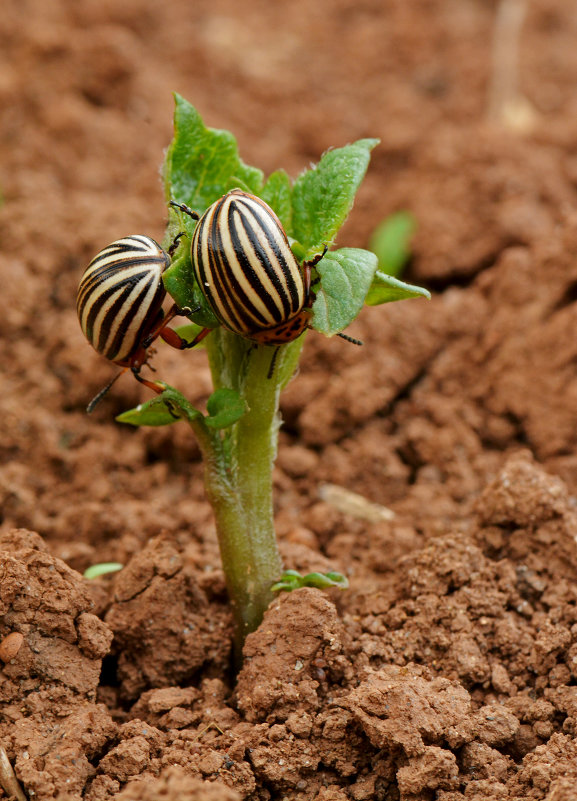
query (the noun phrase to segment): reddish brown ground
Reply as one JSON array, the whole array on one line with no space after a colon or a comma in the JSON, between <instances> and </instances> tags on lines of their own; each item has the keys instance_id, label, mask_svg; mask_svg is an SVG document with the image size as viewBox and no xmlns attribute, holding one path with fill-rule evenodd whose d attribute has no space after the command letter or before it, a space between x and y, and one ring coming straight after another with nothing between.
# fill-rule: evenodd
<instances>
[{"instance_id":1,"label":"reddish brown ground","mask_svg":"<svg viewBox=\"0 0 577 801\"><path fill-rule=\"evenodd\" d=\"M0 426L0 639L0 740L29 799L69 801L237 801L241 799L435 801L539 799L573 801L577 796L577 210L577 16L570 0L532 0L522 35L519 68L520 87L534 108L534 123L522 133L488 120L492 33L497 3L489 0L293 0L289 2L214 0L4 0L0 17L0 264L2 280ZM121 380L91 419L84 405L112 374L81 337L74 309L76 284L89 257L112 239L137 231L161 238L166 212L157 170L171 136L172 90L190 98L210 125L234 130L246 161L270 171L282 165L294 175L328 147L370 135L383 140L340 244L363 245L380 219L398 208L412 209L420 224L408 277L433 289L435 298L366 310L350 332L366 341L363 351L310 334L298 378L286 389L276 482L278 528L287 567L344 569L351 590L334 596L307 589L279 598L246 646L245 667L235 683L230 668L230 621L210 510L204 498L198 449L185 427L136 431L113 423L113 416L147 394L134 381ZM165 347L155 361L160 375L200 403L210 390L204 354L175 354ZM372 522L338 510L318 494L324 482L341 485L395 511L394 521ZM88 584L76 571L111 559L128 565L120 574Z\"/></svg>"}]
</instances>

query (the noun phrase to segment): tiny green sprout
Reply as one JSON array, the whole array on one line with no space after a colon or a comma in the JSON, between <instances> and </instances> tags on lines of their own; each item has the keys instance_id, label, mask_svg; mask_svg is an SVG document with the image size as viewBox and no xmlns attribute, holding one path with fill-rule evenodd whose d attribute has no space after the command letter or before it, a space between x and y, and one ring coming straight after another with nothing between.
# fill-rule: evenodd
<instances>
[{"instance_id":1,"label":"tiny green sprout","mask_svg":"<svg viewBox=\"0 0 577 801\"><path fill-rule=\"evenodd\" d=\"M416 220L410 212L400 211L391 215L381 222L374 231L369 240L369 248L377 257L379 271L393 277L398 277L406 265L410 257L410 244L417 227Z\"/></svg>"},{"instance_id":2,"label":"tiny green sprout","mask_svg":"<svg viewBox=\"0 0 577 801\"><path fill-rule=\"evenodd\" d=\"M323 590L331 588L346 589L349 585L347 578L342 574L335 571L331 571L325 574L315 572L307 574L303 576L298 571L292 570L285 570L279 581L271 587L271 592L277 592L284 591L289 592L302 587L313 587Z\"/></svg>"},{"instance_id":3,"label":"tiny green sprout","mask_svg":"<svg viewBox=\"0 0 577 801\"><path fill-rule=\"evenodd\" d=\"M119 571L125 566L121 563L113 562L107 563L99 563L91 566L86 569L83 574L84 578L91 580L105 575Z\"/></svg>"},{"instance_id":4,"label":"tiny green sprout","mask_svg":"<svg viewBox=\"0 0 577 801\"><path fill-rule=\"evenodd\" d=\"M339 231L350 211L378 139L365 139L325 152L318 163L293 180L281 169L266 177L240 159L236 142L231 133L206 127L194 106L176 95L174 138L167 152L163 173L169 220L164 245L173 257L161 278L177 309L190 309L189 323L177 332L187 344L202 342L213 380L213 390L204 410L196 408L174 388L157 380L151 386L159 395L116 418L134 426L158 426L186 422L195 434L203 457L205 493L213 508L223 568L235 623L235 656L240 665L244 638L258 626L275 592L304 586L345 588L347 579L338 573L300 575L294 571L284 572L274 531L272 471L277 451L280 393L295 374L307 329L329 336L341 335L365 306L430 295L426 290L407 284L381 270L376 254L366 249L333 247ZM252 279L255 273L241 273L247 263L253 271L273 270L273 280ZM249 235L233 228L240 218ZM267 257L258 250L265 237ZM226 279L217 274L224 264Z\"/></svg>"}]
</instances>

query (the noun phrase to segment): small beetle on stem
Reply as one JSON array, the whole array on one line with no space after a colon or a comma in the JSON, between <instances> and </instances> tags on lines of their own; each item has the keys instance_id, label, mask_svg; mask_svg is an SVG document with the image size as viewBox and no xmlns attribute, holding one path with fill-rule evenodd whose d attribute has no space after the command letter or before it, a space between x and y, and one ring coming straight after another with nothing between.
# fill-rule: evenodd
<instances>
[{"instance_id":1,"label":"small beetle on stem","mask_svg":"<svg viewBox=\"0 0 577 801\"><path fill-rule=\"evenodd\" d=\"M299 266L280 221L272 209L262 199L235 188L215 202L201 216L184 204L171 200L170 205L180 210L198 222L194 232L191 247L191 258L196 280L214 314L229 331L260 344L279 346L294 341L310 326L311 307L315 297L311 287L311 272L329 250L325 243L323 252ZM340 336L359 346L360 341L344 335ZM202 330L196 341L207 334Z\"/></svg>"},{"instance_id":2,"label":"small beetle on stem","mask_svg":"<svg viewBox=\"0 0 577 801\"><path fill-rule=\"evenodd\" d=\"M137 380L157 393L161 393L165 385L143 378L139 371L148 361L150 345L159 337L176 349L191 348L196 342L188 343L167 325L175 316L194 313L189 309L179 309L175 303L165 314L162 308L166 293L161 275L170 265L183 233L178 233L167 252L152 238L142 235L131 235L111 243L93 258L80 281L77 298L77 311L82 330L93 348L107 359L124 368L93 398L88 407L89 414L122 373L129 369Z\"/></svg>"}]
</instances>

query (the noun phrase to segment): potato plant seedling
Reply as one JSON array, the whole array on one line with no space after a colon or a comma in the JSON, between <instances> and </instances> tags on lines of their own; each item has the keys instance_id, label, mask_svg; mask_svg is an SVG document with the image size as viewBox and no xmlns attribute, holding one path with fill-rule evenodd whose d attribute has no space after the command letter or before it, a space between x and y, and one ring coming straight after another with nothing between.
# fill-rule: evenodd
<instances>
[{"instance_id":1,"label":"potato plant seedling","mask_svg":"<svg viewBox=\"0 0 577 801\"><path fill-rule=\"evenodd\" d=\"M302 586L346 586L346 578L338 573L300 575L294 571L283 572L274 529L272 486L272 470L277 450L280 393L294 375L306 332L275 334L265 319L263 335L256 321L240 328L224 310L229 301L243 312L252 304L276 302L275 290L263 280L261 270L278 271L285 263L296 288L287 300L296 303L287 314L290 323L296 313L307 328L327 336L340 335L358 315L364 304L375 305L412 297L429 297L428 292L382 272L374 252L355 248L332 249L339 230L348 215L377 140L368 138L325 153L317 165L305 171L293 182L282 169L265 178L260 170L242 163L234 137L228 132L207 128L192 105L176 95L175 133L164 163L165 196L170 215L165 245L173 260L162 274L163 285L179 310L186 310L191 322L177 329L178 338L189 344L202 342L208 357L214 389L204 412L192 406L179 391L158 380L146 384L160 394L116 418L136 426L160 426L186 421L198 439L204 461L206 494L214 510L222 562L234 615L237 662L246 635L258 626L274 592ZM246 271L227 287L221 270L236 270L246 261L252 279L244 286ZM248 239L229 229L235 216L246 228ZM151 331L163 328L147 326L148 338L136 345L147 350ZM245 204L246 209L230 208L230 197ZM204 221L212 215L208 234L199 233ZM201 250L191 248L197 226ZM204 280L207 266L213 268L209 282Z\"/></svg>"}]
</instances>

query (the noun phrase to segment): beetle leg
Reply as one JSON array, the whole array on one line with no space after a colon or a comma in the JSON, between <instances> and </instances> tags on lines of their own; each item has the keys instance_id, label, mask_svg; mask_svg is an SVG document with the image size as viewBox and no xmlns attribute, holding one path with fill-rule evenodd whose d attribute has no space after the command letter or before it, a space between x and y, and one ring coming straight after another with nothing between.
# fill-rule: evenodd
<instances>
[{"instance_id":1,"label":"beetle leg","mask_svg":"<svg viewBox=\"0 0 577 801\"><path fill-rule=\"evenodd\" d=\"M319 279L318 278L313 282L311 282L311 274L312 268L318 264L326 254L328 250L328 246L325 244L322 254L317 254L313 259L306 261L302 265L304 274L305 296L308 298L310 294L312 286L318 283Z\"/></svg>"},{"instance_id":2,"label":"beetle leg","mask_svg":"<svg viewBox=\"0 0 577 801\"><path fill-rule=\"evenodd\" d=\"M141 383L147 387L152 390L157 394L161 394L165 389L165 385L160 382L156 382L150 381L144 378L140 375L140 371L141 367L137 365L135 366L131 366L131 371L135 378Z\"/></svg>"},{"instance_id":3,"label":"beetle leg","mask_svg":"<svg viewBox=\"0 0 577 801\"><path fill-rule=\"evenodd\" d=\"M323 251L321 254L317 254L314 258L306 262L305 262L303 266L306 265L312 268L321 261L328 251L328 247L325 243Z\"/></svg>"},{"instance_id":4,"label":"beetle leg","mask_svg":"<svg viewBox=\"0 0 577 801\"><path fill-rule=\"evenodd\" d=\"M167 251L168 255L172 258L180 243L180 239L185 236L185 232L179 232L174 238L172 243Z\"/></svg>"},{"instance_id":5,"label":"beetle leg","mask_svg":"<svg viewBox=\"0 0 577 801\"><path fill-rule=\"evenodd\" d=\"M193 310L189 309L181 309L175 303L159 321L149 334L142 342L142 349L147 350L155 339L159 336L174 347L182 350L184 346L175 344L164 336L165 330L172 330L166 328L168 323L176 316L182 315L186 313L185 317L199 310L199 307ZM174 334L179 340L178 334Z\"/></svg>"},{"instance_id":6,"label":"beetle leg","mask_svg":"<svg viewBox=\"0 0 577 801\"><path fill-rule=\"evenodd\" d=\"M278 356L280 346L277 345L274 350L274 351L269 368L267 375L267 379L270 380L273 376Z\"/></svg>"},{"instance_id":7,"label":"beetle leg","mask_svg":"<svg viewBox=\"0 0 577 801\"><path fill-rule=\"evenodd\" d=\"M176 307L176 311L174 316L183 316L190 317L194 314L201 310L202 307L200 305L192 309L188 306L182 307Z\"/></svg>"},{"instance_id":8,"label":"beetle leg","mask_svg":"<svg viewBox=\"0 0 577 801\"><path fill-rule=\"evenodd\" d=\"M170 328L164 328L159 332L159 336L168 344L177 349L189 349L194 347L206 337L213 329L207 328L203 328L195 337L191 342L189 342L181 337L177 332Z\"/></svg>"}]
</instances>

